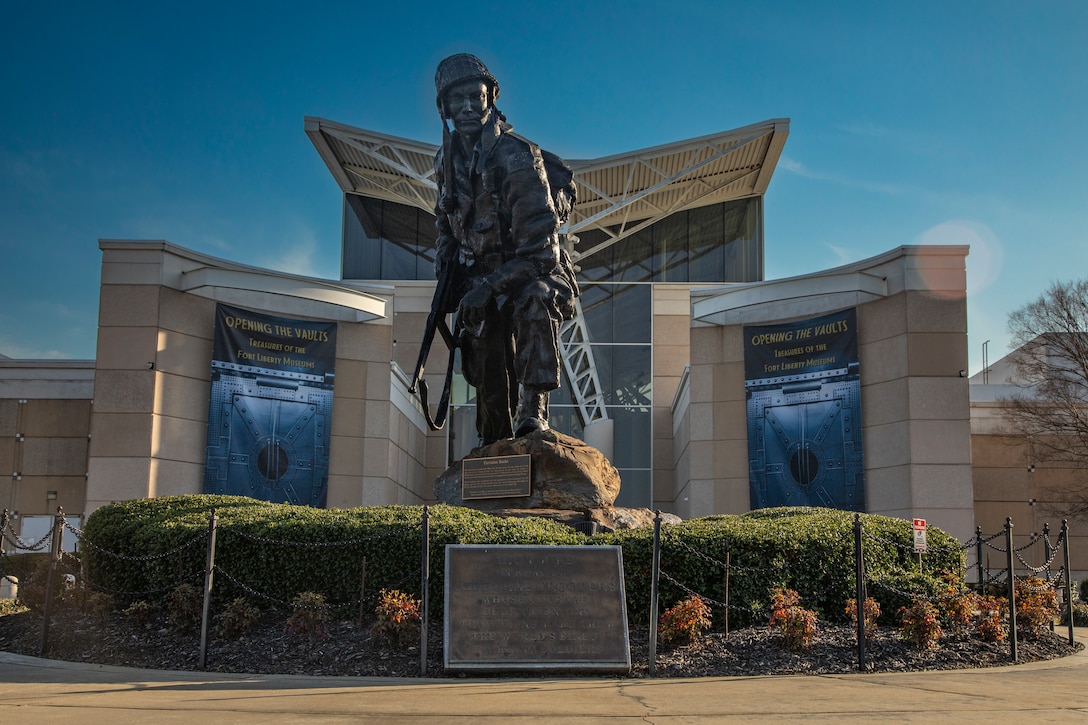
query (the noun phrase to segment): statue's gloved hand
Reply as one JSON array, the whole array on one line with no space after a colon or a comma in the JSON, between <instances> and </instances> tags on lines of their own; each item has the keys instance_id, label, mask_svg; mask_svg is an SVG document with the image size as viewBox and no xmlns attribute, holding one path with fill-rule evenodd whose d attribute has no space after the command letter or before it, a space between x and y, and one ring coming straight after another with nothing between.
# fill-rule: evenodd
<instances>
[{"instance_id":1,"label":"statue's gloved hand","mask_svg":"<svg viewBox=\"0 0 1088 725\"><path fill-rule=\"evenodd\" d=\"M493 300L491 286L482 280L462 298L459 308L459 319L463 328L471 334L477 335L481 333L487 313L487 307Z\"/></svg>"}]
</instances>

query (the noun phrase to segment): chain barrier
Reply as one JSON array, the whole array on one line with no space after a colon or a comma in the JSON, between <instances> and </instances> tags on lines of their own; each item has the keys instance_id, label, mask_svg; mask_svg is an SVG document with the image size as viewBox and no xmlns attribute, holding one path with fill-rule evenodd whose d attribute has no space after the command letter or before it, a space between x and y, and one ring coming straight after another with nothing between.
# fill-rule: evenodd
<instances>
[{"instance_id":1,"label":"chain barrier","mask_svg":"<svg viewBox=\"0 0 1088 725\"><path fill-rule=\"evenodd\" d=\"M999 569L997 573L988 577L982 584L979 591L984 593L986 587L999 583L1005 583L1007 586L1007 572L1003 569Z\"/></svg>"},{"instance_id":2,"label":"chain barrier","mask_svg":"<svg viewBox=\"0 0 1088 725\"><path fill-rule=\"evenodd\" d=\"M217 574L221 575L244 592L279 606L290 609L315 610L326 610L336 607L355 607L367 601L376 601L376 595L371 595L344 602L339 602L335 604L327 603L316 605L297 604L292 601L282 599L262 592L248 585L221 568L219 565L215 565L214 570ZM410 579L416 576L414 572L407 575L397 582L393 583L392 587L397 589Z\"/></svg>"},{"instance_id":3,"label":"chain barrier","mask_svg":"<svg viewBox=\"0 0 1088 725\"><path fill-rule=\"evenodd\" d=\"M160 553L141 556L135 556L122 554L106 549L95 543L84 535L81 529L77 529L66 521L63 526L77 536L78 541L99 553L124 561L141 562L153 561L171 556L207 539L207 532L202 532L196 535L191 539L173 548Z\"/></svg>"},{"instance_id":4,"label":"chain barrier","mask_svg":"<svg viewBox=\"0 0 1088 725\"><path fill-rule=\"evenodd\" d=\"M1004 531L989 538L983 542L989 548L1001 553L1007 553L1007 548L996 546L990 543L996 536L1003 535ZM1017 554L1033 546L1038 542L1038 538L1033 538L1022 546L1013 549L1013 553Z\"/></svg>"},{"instance_id":5,"label":"chain barrier","mask_svg":"<svg viewBox=\"0 0 1088 725\"><path fill-rule=\"evenodd\" d=\"M1032 536L1028 542L1021 546L1013 549L1014 555L1026 550L1039 543L1039 539L1036 536Z\"/></svg>"},{"instance_id":6,"label":"chain barrier","mask_svg":"<svg viewBox=\"0 0 1088 725\"><path fill-rule=\"evenodd\" d=\"M200 569L173 582L162 587L147 590L137 591L116 590L97 584L85 584L88 588L113 596L135 599L166 593L172 591L182 584L195 580L202 581L204 576L204 570Z\"/></svg>"},{"instance_id":7,"label":"chain barrier","mask_svg":"<svg viewBox=\"0 0 1088 725\"><path fill-rule=\"evenodd\" d=\"M388 532L336 541L322 541L318 542L277 539L251 534L236 528L224 527L218 529L220 534L232 534L244 539L267 545L312 548L346 547L386 540L422 529L421 525L408 523ZM78 543L98 553L124 561L146 563L165 559L197 545L206 544L209 536L208 531L202 531L186 541L166 551L147 555L128 555L112 551L96 543L65 519L62 523L65 528L76 536ZM129 598L153 596L171 591L181 584L204 579L205 572L201 569L161 587L140 591L113 589L99 585L88 586L93 589L109 595ZM256 590L216 565L213 569L248 594L286 608L299 608L293 603ZM16 537L11 539L6 528L2 534L21 549L37 550L47 548L52 534L48 534L33 545L27 545ZM323 607L357 606L368 601L376 601L377 595L373 594L350 601ZM409 573L399 581L392 584L392 588L399 588L414 577L415 573ZM61 554L80 561L66 551Z\"/></svg>"},{"instance_id":8,"label":"chain barrier","mask_svg":"<svg viewBox=\"0 0 1088 725\"><path fill-rule=\"evenodd\" d=\"M1050 569L1058 555L1060 550L1056 549L1052 550L1049 560L1037 567L1029 564L1027 562L1021 555L1021 550L1019 549L1013 552L1015 557L1024 568L1034 573L1038 573Z\"/></svg>"},{"instance_id":9,"label":"chain barrier","mask_svg":"<svg viewBox=\"0 0 1088 725\"><path fill-rule=\"evenodd\" d=\"M1020 587L1026 591L1031 592L1041 592L1050 590L1055 588L1056 583L1060 580L1058 577L1064 577L1064 564L1058 571L1053 580L1051 577L1041 578L1045 583L1041 586L1028 585L1028 579L1037 578L1041 577L1023 577L1019 576L1015 577L1015 581L1018 582Z\"/></svg>"},{"instance_id":10,"label":"chain barrier","mask_svg":"<svg viewBox=\"0 0 1088 725\"><path fill-rule=\"evenodd\" d=\"M25 551L38 552L44 550L48 546L53 535L52 528L38 541L32 544L28 544L21 539L14 531L11 524L8 523L2 532L2 538L10 543L19 551Z\"/></svg>"},{"instance_id":11,"label":"chain barrier","mask_svg":"<svg viewBox=\"0 0 1088 725\"><path fill-rule=\"evenodd\" d=\"M688 587L671 576L663 570L659 570L660 575L669 582L689 595L698 597L710 606L721 609L726 609L733 612L743 612L764 617L767 613L750 607L733 604L726 605L725 603L707 596Z\"/></svg>"},{"instance_id":12,"label":"chain barrier","mask_svg":"<svg viewBox=\"0 0 1088 725\"><path fill-rule=\"evenodd\" d=\"M920 592L911 592L894 587L884 581L875 579L867 579L867 581L886 591L891 592L912 600L921 599L933 603L950 601L966 594L969 590L965 587L943 595L930 595Z\"/></svg>"},{"instance_id":13,"label":"chain barrier","mask_svg":"<svg viewBox=\"0 0 1088 725\"><path fill-rule=\"evenodd\" d=\"M782 567L747 567L738 565L731 562L728 565L724 562L708 555L700 551L682 540L677 539L671 542L695 556L711 564L730 571L741 572L771 572L779 569ZM664 539L662 549L664 554Z\"/></svg>"},{"instance_id":14,"label":"chain barrier","mask_svg":"<svg viewBox=\"0 0 1088 725\"><path fill-rule=\"evenodd\" d=\"M893 547L913 553L913 542L904 544L900 542L884 538L866 531L863 527L862 532L863 536L871 541ZM955 546L928 546L928 552L933 553L954 552L967 551L971 546L977 546L973 536L972 539L963 544Z\"/></svg>"},{"instance_id":15,"label":"chain barrier","mask_svg":"<svg viewBox=\"0 0 1088 725\"><path fill-rule=\"evenodd\" d=\"M275 539L264 537L226 526L219 527L219 533L229 533L255 542L280 546L292 546L318 548L325 548L341 546L350 546L383 540L402 535L415 529L420 529L420 524L405 524L400 528L389 532L350 539L334 541L306 541Z\"/></svg>"}]
</instances>

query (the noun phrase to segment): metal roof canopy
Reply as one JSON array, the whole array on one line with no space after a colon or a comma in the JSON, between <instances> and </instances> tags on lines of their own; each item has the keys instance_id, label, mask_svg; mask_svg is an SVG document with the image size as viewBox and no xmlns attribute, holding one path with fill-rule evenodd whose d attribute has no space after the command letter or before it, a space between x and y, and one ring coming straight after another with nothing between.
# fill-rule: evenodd
<instances>
[{"instance_id":1,"label":"metal roof canopy","mask_svg":"<svg viewBox=\"0 0 1088 725\"><path fill-rule=\"evenodd\" d=\"M590 249L575 251L575 259L593 254L675 212L765 193L789 132L789 119L772 119L738 129L592 160L568 160L579 188L579 198L563 231L570 235L593 228L602 231L607 238ZM343 191L412 206L433 214L437 191L433 165L438 146L357 128L315 117L305 117L305 131Z\"/></svg>"}]
</instances>

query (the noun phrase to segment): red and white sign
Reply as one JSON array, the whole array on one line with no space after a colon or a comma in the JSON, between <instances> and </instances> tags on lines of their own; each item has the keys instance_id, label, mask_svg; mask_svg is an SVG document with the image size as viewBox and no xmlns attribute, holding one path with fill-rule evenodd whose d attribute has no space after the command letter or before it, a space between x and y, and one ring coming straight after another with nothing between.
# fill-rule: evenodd
<instances>
[{"instance_id":1,"label":"red and white sign","mask_svg":"<svg viewBox=\"0 0 1088 725\"><path fill-rule=\"evenodd\" d=\"M914 553L923 553L927 551L926 520L914 518L913 522L914 548Z\"/></svg>"}]
</instances>

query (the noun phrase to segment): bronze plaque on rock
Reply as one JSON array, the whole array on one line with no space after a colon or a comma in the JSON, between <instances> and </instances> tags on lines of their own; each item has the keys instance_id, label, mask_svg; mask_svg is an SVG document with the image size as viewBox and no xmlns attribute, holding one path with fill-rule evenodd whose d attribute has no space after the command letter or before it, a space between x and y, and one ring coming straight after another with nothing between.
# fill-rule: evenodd
<instances>
[{"instance_id":1,"label":"bronze plaque on rock","mask_svg":"<svg viewBox=\"0 0 1088 725\"><path fill-rule=\"evenodd\" d=\"M628 672L631 666L621 548L610 546L447 545L445 561L445 594L444 665L447 670L581 670Z\"/></svg>"},{"instance_id":2,"label":"bronze plaque on rock","mask_svg":"<svg viewBox=\"0 0 1088 725\"><path fill-rule=\"evenodd\" d=\"M528 497L531 492L531 455L516 455L469 459L462 459L462 500L513 497Z\"/></svg>"}]
</instances>

